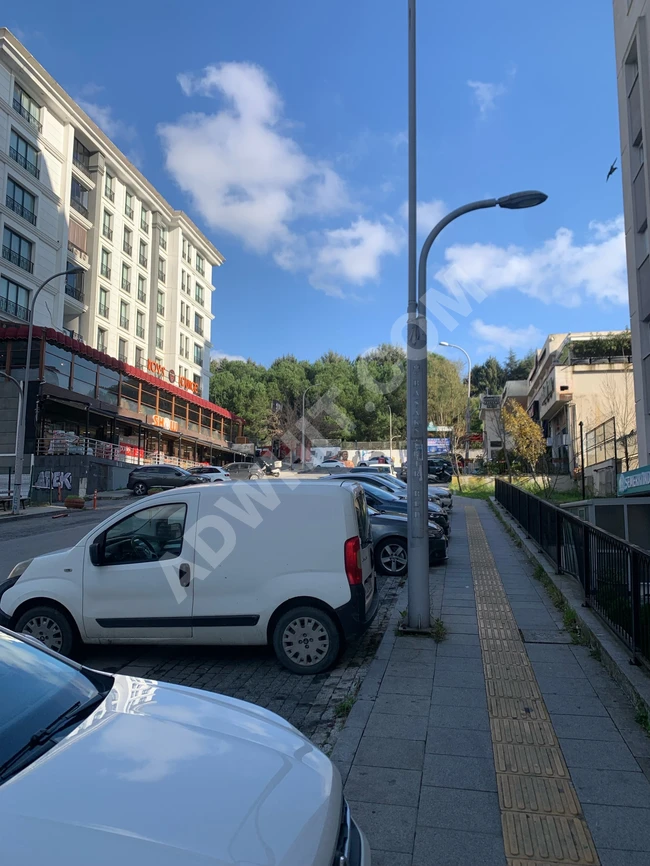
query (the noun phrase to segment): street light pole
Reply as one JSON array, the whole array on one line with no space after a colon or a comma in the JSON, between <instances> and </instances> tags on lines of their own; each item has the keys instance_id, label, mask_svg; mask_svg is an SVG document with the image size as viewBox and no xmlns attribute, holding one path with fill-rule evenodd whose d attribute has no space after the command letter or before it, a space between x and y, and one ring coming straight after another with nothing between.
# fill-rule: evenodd
<instances>
[{"instance_id":1,"label":"street light pole","mask_svg":"<svg viewBox=\"0 0 650 866\"><path fill-rule=\"evenodd\" d=\"M303 391L302 398L302 447L301 460L302 468L305 469L305 400L307 392L312 388L317 387L314 385L310 385Z\"/></svg>"},{"instance_id":2,"label":"street light pole","mask_svg":"<svg viewBox=\"0 0 650 866\"><path fill-rule=\"evenodd\" d=\"M33 321L37 298L40 293L51 281L65 275L84 272L84 268L76 266L54 274L41 283L28 301L28 312L29 320L27 346L24 376L22 386L22 397L19 406L16 440L14 477L14 486L12 504L12 514L18 514L20 510L20 502L24 456L27 396L30 368L32 339L33 335Z\"/></svg>"},{"instance_id":3,"label":"street light pole","mask_svg":"<svg viewBox=\"0 0 650 866\"><path fill-rule=\"evenodd\" d=\"M438 345L457 349L466 355L468 367L468 384L467 393L466 416L466 431L465 454L465 461L464 474L468 473L469 453L469 441L471 426L471 376L472 366L470 357L467 351L460 346L445 341L441 341Z\"/></svg>"},{"instance_id":4,"label":"street light pole","mask_svg":"<svg viewBox=\"0 0 650 866\"><path fill-rule=\"evenodd\" d=\"M392 433L392 411L390 406L388 406L389 416L389 456L391 467L393 462L392 451L392 442L393 438Z\"/></svg>"}]
</instances>

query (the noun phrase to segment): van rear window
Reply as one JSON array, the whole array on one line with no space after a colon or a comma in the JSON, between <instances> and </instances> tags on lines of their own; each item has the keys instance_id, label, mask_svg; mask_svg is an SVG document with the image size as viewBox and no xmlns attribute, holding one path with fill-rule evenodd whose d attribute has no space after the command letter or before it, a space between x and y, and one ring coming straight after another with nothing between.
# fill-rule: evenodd
<instances>
[{"instance_id":1,"label":"van rear window","mask_svg":"<svg viewBox=\"0 0 650 866\"><path fill-rule=\"evenodd\" d=\"M366 498L364 492L360 490L354 497L358 528L360 537L363 545L371 542L371 533Z\"/></svg>"}]
</instances>

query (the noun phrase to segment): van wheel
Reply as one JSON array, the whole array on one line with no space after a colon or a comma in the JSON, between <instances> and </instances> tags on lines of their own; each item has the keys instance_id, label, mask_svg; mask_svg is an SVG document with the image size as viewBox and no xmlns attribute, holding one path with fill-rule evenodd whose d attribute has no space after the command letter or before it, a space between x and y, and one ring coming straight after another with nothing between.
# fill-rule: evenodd
<instances>
[{"instance_id":1,"label":"van wheel","mask_svg":"<svg viewBox=\"0 0 650 866\"><path fill-rule=\"evenodd\" d=\"M407 562L408 556L406 540L396 539L387 539L379 543L375 551L375 559L378 569L382 574L401 577L407 572Z\"/></svg>"},{"instance_id":2,"label":"van wheel","mask_svg":"<svg viewBox=\"0 0 650 866\"><path fill-rule=\"evenodd\" d=\"M145 483L141 482L136 482L133 487L133 491L136 496L144 496L147 492L147 487Z\"/></svg>"},{"instance_id":3,"label":"van wheel","mask_svg":"<svg viewBox=\"0 0 650 866\"><path fill-rule=\"evenodd\" d=\"M275 653L280 663L290 671L301 674L317 674L329 669L335 662L341 649L341 639L336 625L330 616L318 608L305 606L293 608L282 615L275 626L272 640Z\"/></svg>"},{"instance_id":4,"label":"van wheel","mask_svg":"<svg viewBox=\"0 0 650 866\"><path fill-rule=\"evenodd\" d=\"M15 631L29 636L43 643L47 648L68 656L72 653L76 639L76 634L67 615L57 608L46 606L38 606L28 610L20 616L15 625Z\"/></svg>"}]
</instances>

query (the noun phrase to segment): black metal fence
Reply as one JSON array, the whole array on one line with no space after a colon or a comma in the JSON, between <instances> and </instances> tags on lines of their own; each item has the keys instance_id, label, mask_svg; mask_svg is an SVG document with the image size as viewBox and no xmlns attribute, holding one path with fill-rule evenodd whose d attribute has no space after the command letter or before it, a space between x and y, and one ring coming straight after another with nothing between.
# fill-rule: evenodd
<instances>
[{"instance_id":1,"label":"black metal fence","mask_svg":"<svg viewBox=\"0 0 650 866\"><path fill-rule=\"evenodd\" d=\"M496 478L495 483L495 498L512 516L538 545L555 565L558 572L572 575L580 581L584 592L585 601L607 624L630 649L635 659L641 659L650 666L650 553L615 536L520 488Z\"/></svg>"}]
</instances>

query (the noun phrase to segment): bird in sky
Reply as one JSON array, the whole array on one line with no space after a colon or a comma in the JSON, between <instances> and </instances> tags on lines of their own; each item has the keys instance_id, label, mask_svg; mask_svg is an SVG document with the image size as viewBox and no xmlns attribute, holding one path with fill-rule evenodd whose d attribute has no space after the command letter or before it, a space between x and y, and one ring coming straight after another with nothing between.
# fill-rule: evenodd
<instances>
[{"instance_id":1,"label":"bird in sky","mask_svg":"<svg viewBox=\"0 0 650 866\"><path fill-rule=\"evenodd\" d=\"M616 164L617 160L616 158L610 167L606 178L606 183L609 179L617 169L617 168Z\"/></svg>"}]
</instances>

